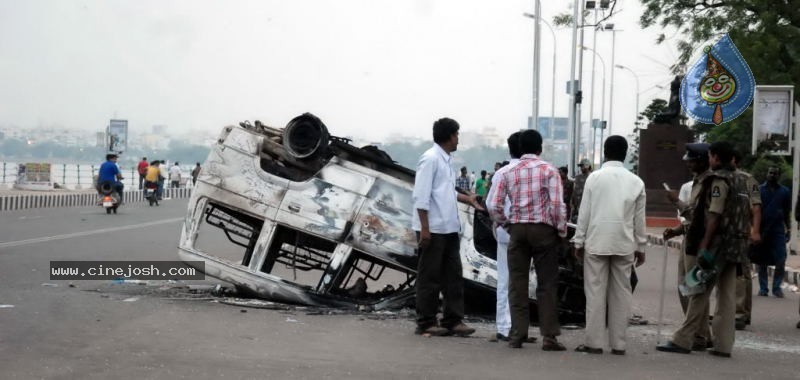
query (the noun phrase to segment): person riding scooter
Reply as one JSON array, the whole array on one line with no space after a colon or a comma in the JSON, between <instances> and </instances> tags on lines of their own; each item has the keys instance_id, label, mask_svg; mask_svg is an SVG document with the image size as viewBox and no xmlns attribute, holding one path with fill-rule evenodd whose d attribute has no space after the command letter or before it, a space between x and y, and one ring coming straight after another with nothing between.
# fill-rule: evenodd
<instances>
[{"instance_id":1,"label":"person riding scooter","mask_svg":"<svg viewBox=\"0 0 800 380\"><path fill-rule=\"evenodd\" d=\"M160 161L156 160L151 162L149 167L148 167L146 172L144 184L145 194L147 194L147 189L152 189L153 193L152 197L157 205L157 194L159 177L161 176L160 165Z\"/></svg>"},{"instance_id":2,"label":"person riding scooter","mask_svg":"<svg viewBox=\"0 0 800 380\"><path fill-rule=\"evenodd\" d=\"M99 168L97 185L98 187L98 191L107 183L113 187L114 191L118 193L121 205L123 202L123 194L124 186L122 182L123 177L116 162L118 158L117 154L110 153L106 155L106 160Z\"/></svg>"}]
</instances>

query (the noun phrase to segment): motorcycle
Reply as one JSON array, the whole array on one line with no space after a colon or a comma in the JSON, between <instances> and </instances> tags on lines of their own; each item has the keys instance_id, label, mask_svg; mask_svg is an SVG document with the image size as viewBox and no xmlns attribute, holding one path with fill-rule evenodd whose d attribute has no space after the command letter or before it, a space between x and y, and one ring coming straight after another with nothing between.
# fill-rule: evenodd
<instances>
[{"instance_id":1,"label":"motorcycle","mask_svg":"<svg viewBox=\"0 0 800 380\"><path fill-rule=\"evenodd\" d=\"M107 214L117 213L117 209L120 204L120 198L119 194L115 191L113 183L107 182L100 185L98 189L99 201L100 205L105 208Z\"/></svg>"},{"instance_id":2,"label":"motorcycle","mask_svg":"<svg viewBox=\"0 0 800 380\"><path fill-rule=\"evenodd\" d=\"M147 201L151 207L155 204L157 206L159 205L157 195L157 183L149 182L145 184L144 191L144 196Z\"/></svg>"}]
</instances>

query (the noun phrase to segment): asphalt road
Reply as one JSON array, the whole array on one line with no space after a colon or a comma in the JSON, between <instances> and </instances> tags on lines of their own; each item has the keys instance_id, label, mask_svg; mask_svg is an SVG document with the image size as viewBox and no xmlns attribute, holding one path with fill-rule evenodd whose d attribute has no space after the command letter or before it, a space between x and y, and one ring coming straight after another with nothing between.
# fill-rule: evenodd
<instances>
[{"instance_id":1,"label":"asphalt road","mask_svg":"<svg viewBox=\"0 0 800 380\"><path fill-rule=\"evenodd\" d=\"M107 215L99 208L37 209L0 213L0 306L0 333L0 378L102 379L133 376L145 379L180 378L349 378L368 379L399 378L492 379L497 378L608 379L694 379L800 379L800 331L794 327L798 320L798 294L789 293L785 299L754 297L753 325L738 334L732 360L701 353L683 355L655 352L656 326L663 247L649 248L646 264L639 269L640 283L634 296L634 313L643 315L651 325L630 327L627 356L578 354L571 350L582 342L583 330L565 330L562 339L570 351L558 353L544 352L535 344L516 351L485 339L495 331L491 322L470 322L479 330L472 338L425 338L413 335L414 322L405 314L321 313L317 310L290 308L271 310L228 305L201 289L194 295L186 283L116 284L106 281L67 281L50 281L48 272L50 260L177 260L177 238L187 201L171 200L156 208L138 205L121 208L119 215ZM665 338L682 320L675 290L676 252L669 254L664 334ZM214 278L190 284L217 284Z\"/></svg>"}]
</instances>

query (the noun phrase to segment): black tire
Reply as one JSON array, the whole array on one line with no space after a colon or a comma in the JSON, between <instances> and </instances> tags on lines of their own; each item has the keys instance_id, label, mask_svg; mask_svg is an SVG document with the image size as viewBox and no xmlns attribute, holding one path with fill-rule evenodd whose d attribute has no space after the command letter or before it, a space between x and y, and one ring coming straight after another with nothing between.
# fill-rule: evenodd
<instances>
[{"instance_id":1,"label":"black tire","mask_svg":"<svg viewBox=\"0 0 800 380\"><path fill-rule=\"evenodd\" d=\"M106 212L107 214L111 214L111 208L106 208Z\"/></svg>"}]
</instances>

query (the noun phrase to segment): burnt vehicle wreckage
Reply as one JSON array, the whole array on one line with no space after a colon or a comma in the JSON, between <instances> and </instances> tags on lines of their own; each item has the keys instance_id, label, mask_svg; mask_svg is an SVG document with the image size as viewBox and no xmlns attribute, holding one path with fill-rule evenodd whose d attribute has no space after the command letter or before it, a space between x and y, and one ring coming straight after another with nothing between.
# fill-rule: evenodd
<instances>
[{"instance_id":1,"label":"burnt vehicle wreckage","mask_svg":"<svg viewBox=\"0 0 800 380\"><path fill-rule=\"evenodd\" d=\"M268 127L257 121L224 128L203 166L190 200L179 243L179 255L183 261L203 261L205 274L233 284L242 292L260 298L302 305L357 308L376 310L414 305L417 258L415 233L411 228L414 171L397 164L384 152L373 146L357 148L347 139L332 136L319 118L307 113L292 119L284 129ZM459 203L460 220L462 224L461 255L468 311L489 312L494 309L496 281L496 245L488 214ZM583 323L585 310L582 270L567 252L566 244L560 259L559 309L562 322ZM532 271L529 289L532 318L536 318L535 275Z\"/></svg>"}]
</instances>

